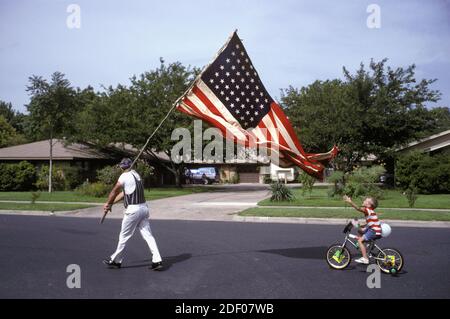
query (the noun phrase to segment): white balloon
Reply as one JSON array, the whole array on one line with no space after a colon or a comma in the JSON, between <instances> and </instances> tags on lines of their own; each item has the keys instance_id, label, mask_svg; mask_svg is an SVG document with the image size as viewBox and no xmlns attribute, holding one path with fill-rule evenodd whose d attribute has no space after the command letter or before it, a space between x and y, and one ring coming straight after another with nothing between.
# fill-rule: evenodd
<instances>
[{"instance_id":1,"label":"white balloon","mask_svg":"<svg viewBox=\"0 0 450 319\"><path fill-rule=\"evenodd\" d=\"M382 237L387 237L391 234L392 230L390 226L386 223L381 223Z\"/></svg>"}]
</instances>

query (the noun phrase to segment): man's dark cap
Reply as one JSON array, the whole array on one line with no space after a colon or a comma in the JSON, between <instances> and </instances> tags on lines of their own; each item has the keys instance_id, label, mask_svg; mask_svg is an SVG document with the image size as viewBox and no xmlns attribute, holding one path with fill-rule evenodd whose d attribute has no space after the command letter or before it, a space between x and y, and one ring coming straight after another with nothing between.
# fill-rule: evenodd
<instances>
[{"instance_id":1,"label":"man's dark cap","mask_svg":"<svg viewBox=\"0 0 450 319\"><path fill-rule=\"evenodd\" d=\"M131 167L132 163L132 160L129 158L123 158L119 164L119 167L123 169L127 169Z\"/></svg>"}]
</instances>

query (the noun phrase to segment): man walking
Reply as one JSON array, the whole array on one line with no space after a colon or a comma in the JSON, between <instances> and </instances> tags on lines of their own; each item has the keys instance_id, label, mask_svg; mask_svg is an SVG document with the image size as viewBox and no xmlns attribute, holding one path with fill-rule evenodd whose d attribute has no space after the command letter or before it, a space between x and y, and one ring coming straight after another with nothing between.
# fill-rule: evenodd
<instances>
[{"instance_id":1,"label":"man walking","mask_svg":"<svg viewBox=\"0 0 450 319\"><path fill-rule=\"evenodd\" d=\"M111 268L120 268L123 258L123 253L127 242L133 235L137 227L149 247L152 255L152 264L150 268L153 270L158 270L162 269L162 260L155 239L152 235L149 220L149 209L145 200L143 183L140 176L136 171L131 169L132 162L130 158L125 158L120 162L119 166L123 171L116 184L110 193L107 201L104 205L104 211L105 213L111 210L113 204L119 201L123 198L125 208L118 245L116 251L111 255L110 259L105 259L103 262Z\"/></svg>"}]
</instances>

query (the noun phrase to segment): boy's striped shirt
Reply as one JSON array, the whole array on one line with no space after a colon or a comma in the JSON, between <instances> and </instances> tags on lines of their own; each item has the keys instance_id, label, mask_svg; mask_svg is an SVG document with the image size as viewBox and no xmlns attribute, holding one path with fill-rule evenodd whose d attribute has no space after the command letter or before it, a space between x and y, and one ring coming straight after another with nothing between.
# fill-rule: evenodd
<instances>
[{"instance_id":1,"label":"boy's striped shirt","mask_svg":"<svg viewBox=\"0 0 450 319\"><path fill-rule=\"evenodd\" d=\"M366 217L367 226L371 228L374 231L377 236L381 236L381 224L379 220L377 215L373 209L365 208L364 211L364 213Z\"/></svg>"}]
</instances>

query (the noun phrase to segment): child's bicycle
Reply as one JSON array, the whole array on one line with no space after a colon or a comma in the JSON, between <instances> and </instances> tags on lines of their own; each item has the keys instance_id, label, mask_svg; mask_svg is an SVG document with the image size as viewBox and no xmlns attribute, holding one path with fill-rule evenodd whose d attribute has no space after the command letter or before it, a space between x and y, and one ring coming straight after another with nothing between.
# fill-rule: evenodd
<instances>
[{"instance_id":1,"label":"child's bicycle","mask_svg":"<svg viewBox=\"0 0 450 319\"><path fill-rule=\"evenodd\" d=\"M381 271L385 273L396 274L404 267L404 258L398 250L391 248L380 248L375 242L376 240L366 242L367 254L369 258L369 262L376 261L377 264ZM347 247L347 243L359 250L357 239L357 235L350 234L355 222L349 222L344 229L345 237L343 244L335 244L329 247L327 251L326 258L328 265L333 268L341 270L347 267L350 263L352 259L351 253Z\"/></svg>"}]
</instances>

